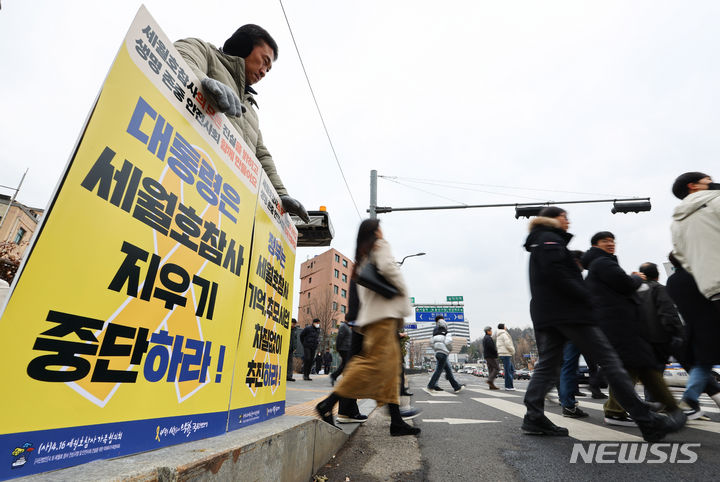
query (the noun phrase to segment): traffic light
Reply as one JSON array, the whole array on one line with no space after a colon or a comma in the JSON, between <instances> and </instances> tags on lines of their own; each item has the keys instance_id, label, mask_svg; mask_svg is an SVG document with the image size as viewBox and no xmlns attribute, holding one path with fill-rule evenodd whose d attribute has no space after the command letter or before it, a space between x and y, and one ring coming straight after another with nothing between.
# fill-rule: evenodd
<instances>
[{"instance_id":1,"label":"traffic light","mask_svg":"<svg viewBox=\"0 0 720 482\"><path fill-rule=\"evenodd\" d=\"M649 200L642 201L629 201L621 202L615 201L611 210L612 214L623 213L628 213L632 212L636 213L650 211L651 209L651 204Z\"/></svg>"},{"instance_id":2,"label":"traffic light","mask_svg":"<svg viewBox=\"0 0 720 482\"><path fill-rule=\"evenodd\" d=\"M516 219L523 217L529 218L533 216L538 216L540 212L545 206L516 206L515 211L516 211L515 216Z\"/></svg>"}]
</instances>

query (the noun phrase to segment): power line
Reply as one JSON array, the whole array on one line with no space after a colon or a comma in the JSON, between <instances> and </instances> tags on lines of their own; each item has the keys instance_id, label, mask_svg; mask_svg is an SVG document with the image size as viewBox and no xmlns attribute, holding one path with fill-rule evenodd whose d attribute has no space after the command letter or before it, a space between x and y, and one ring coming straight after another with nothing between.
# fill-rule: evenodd
<instances>
[{"instance_id":1,"label":"power line","mask_svg":"<svg viewBox=\"0 0 720 482\"><path fill-rule=\"evenodd\" d=\"M469 191L510 197L527 199L544 202L547 201L546 199L520 195L516 194L509 194L491 191L458 187L428 182L426 184L437 186ZM467 205L467 203L462 202L428 191L412 186L403 183L398 180L403 178L384 176L377 176L386 180L403 186L412 189L418 190L422 192L453 201L463 205ZM422 184L421 182L417 182Z\"/></svg>"},{"instance_id":2,"label":"power line","mask_svg":"<svg viewBox=\"0 0 720 482\"><path fill-rule=\"evenodd\" d=\"M328 140L330 146L343 180L359 218L362 219L362 215L361 215L344 173L324 119L305 67L287 15L283 4L282 0L279 0L280 5L285 19L295 48L312 97Z\"/></svg>"},{"instance_id":3,"label":"power line","mask_svg":"<svg viewBox=\"0 0 720 482\"><path fill-rule=\"evenodd\" d=\"M520 187L479 183L475 183L452 181L444 181L429 179L414 178L398 176L377 176L379 177L397 179L402 179L406 181L413 182L450 187L457 189L463 189L465 188L454 187L458 185L479 186L500 188L518 190L546 192L588 195L604 196L615 197L624 197L617 194L569 191L562 190L546 189ZM478 190L478 192L488 192L486 191Z\"/></svg>"}]
</instances>

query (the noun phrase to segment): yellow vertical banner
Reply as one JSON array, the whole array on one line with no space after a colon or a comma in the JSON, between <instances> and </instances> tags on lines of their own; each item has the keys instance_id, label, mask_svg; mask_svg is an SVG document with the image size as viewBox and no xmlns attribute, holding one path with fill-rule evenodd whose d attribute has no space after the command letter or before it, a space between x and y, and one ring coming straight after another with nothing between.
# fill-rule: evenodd
<instances>
[{"instance_id":1,"label":"yellow vertical banner","mask_svg":"<svg viewBox=\"0 0 720 482\"><path fill-rule=\"evenodd\" d=\"M0 419L0 479L17 477L208 437L226 432L234 366L258 343L240 336L241 318L246 302L248 270L252 270L254 283L269 296L270 316L281 324L256 321L276 335L260 330L260 345L278 371L284 370L280 351L286 352L296 233L288 218L267 203L277 197L253 154L224 116L215 112L203 94L197 79L145 8L141 7L114 61L80 139L0 317L0 356L4 386ZM251 254L254 225L260 232L253 238L266 262L265 284L259 285L256 256ZM262 401L284 399L284 389L277 386L269 397L261 390ZM260 184L266 201L263 209L257 208ZM283 290L271 294L268 286Z\"/></svg>"},{"instance_id":2,"label":"yellow vertical banner","mask_svg":"<svg viewBox=\"0 0 720 482\"><path fill-rule=\"evenodd\" d=\"M263 172L255 218L255 223L242 324L234 370L228 429L232 430L284 414L285 407L286 374L290 337L290 328L294 271L297 242L297 231L287 215L282 215L277 211L278 199L266 175Z\"/></svg>"}]
</instances>

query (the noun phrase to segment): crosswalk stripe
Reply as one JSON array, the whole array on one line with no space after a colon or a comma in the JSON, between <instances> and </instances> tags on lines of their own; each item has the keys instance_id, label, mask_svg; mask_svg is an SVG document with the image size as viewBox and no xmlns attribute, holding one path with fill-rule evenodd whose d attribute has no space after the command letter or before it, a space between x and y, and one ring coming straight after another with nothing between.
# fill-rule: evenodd
<instances>
[{"instance_id":1,"label":"crosswalk stripe","mask_svg":"<svg viewBox=\"0 0 720 482\"><path fill-rule=\"evenodd\" d=\"M436 401L432 400L428 401L416 401L415 404L454 404L463 403L460 401L440 400Z\"/></svg>"},{"instance_id":2,"label":"crosswalk stripe","mask_svg":"<svg viewBox=\"0 0 720 482\"><path fill-rule=\"evenodd\" d=\"M689 420L686 425L686 427L715 433L720 433L720 423L715 422L711 421L701 420ZM579 406L582 408L586 408L594 410L603 410L603 404L598 402L584 402Z\"/></svg>"},{"instance_id":3,"label":"crosswalk stripe","mask_svg":"<svg viewBox=\"0 0 720 482\"><path fill-rule=\"evenodd\" d=\"M471 388L466 390L474 392L484 395L489 395L494 397L507 398L518 398L519 395L517 393L509 392L501 391L503 390L497 391L491 391L487 389L475 389Z\"/></svg>"},{"instance_id":4,"label":"crosswalk stripe","mask_svg":"<svg viewBox=\"0 0 720 482\"><path fill-rule=\"evenodd\" d=\"M553 423L568 428L570 437L577 440L586 441L595 441L599 440L608 441L642 441L642 438L638 436L575 419L568 418L555 414L546 412L545 414ZM476 401L490 406L521 418L525 416L525 408L523 405L506 400L500 399L478 398L472 398Z\"/></svg>"}]
</instances>

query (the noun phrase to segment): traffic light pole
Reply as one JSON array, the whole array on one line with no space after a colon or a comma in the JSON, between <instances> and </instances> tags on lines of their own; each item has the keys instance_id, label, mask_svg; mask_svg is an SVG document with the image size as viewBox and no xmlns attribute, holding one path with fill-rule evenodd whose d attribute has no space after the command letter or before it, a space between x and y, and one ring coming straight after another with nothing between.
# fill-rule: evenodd
<instances>
[{"instance_id":1,"label":"traffic light pole","mask_svg":"<svg viewBox=\"0 0 720 482\"><path fill-rule=\"evenodd\" d=\"M439 210L504 207L513 207L518 208L537 207L539 209L546 206L565 204L606 203L613 202L615 206L612 211L614 213L619 212L623 213L632 212L649 211L651 207L649 197L637 198L624 198L568 201L524 203L477 204L473 205L426 206L414 207L397 207L377 206L377 170L371 170L370 183L370 205L368 211L371 219L376 219L378 214L388 213L398 211L414 211ZM516 217L526 215L517 213Z\"/></svg>"}]
</instances>

